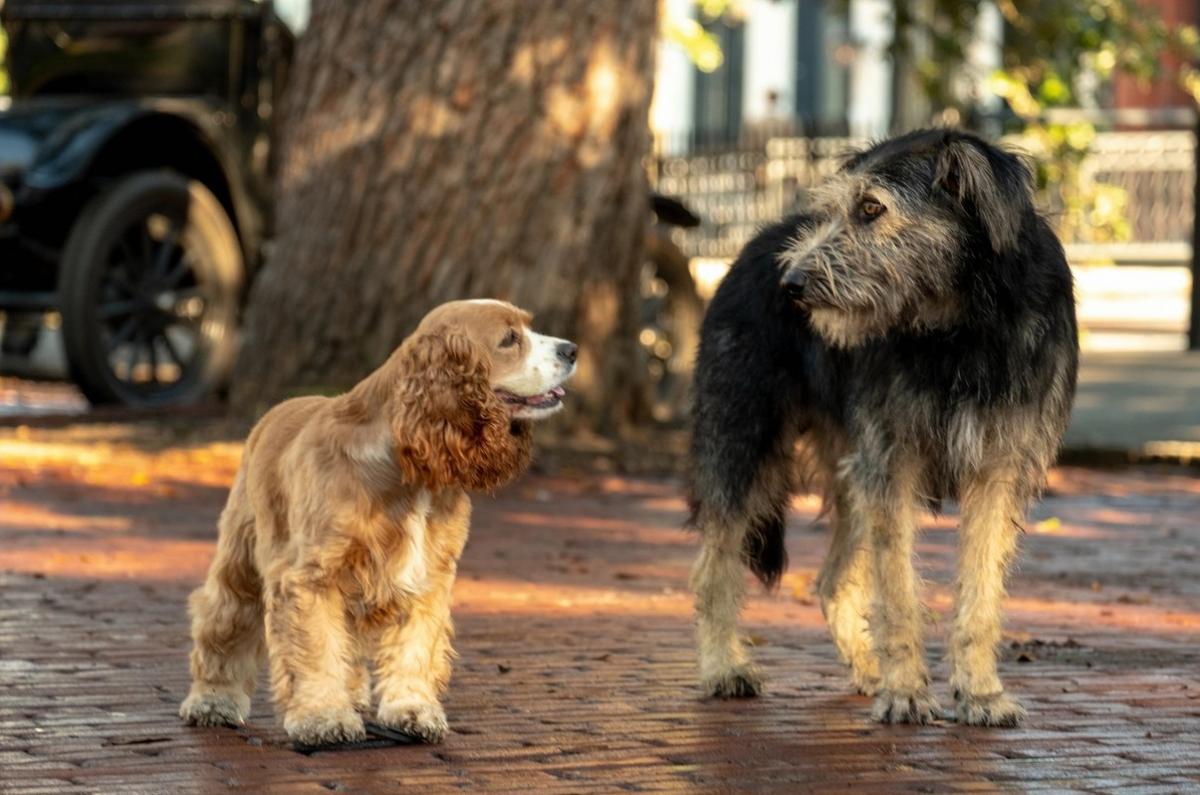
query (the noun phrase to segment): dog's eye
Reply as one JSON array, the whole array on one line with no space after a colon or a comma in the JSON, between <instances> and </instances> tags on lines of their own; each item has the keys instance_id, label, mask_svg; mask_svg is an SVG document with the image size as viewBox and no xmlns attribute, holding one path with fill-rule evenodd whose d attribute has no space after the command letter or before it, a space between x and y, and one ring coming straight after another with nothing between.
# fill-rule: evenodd
<instances>
[{"instance_id":1,"label":"dog's eye","mask_svg":"<svg viewBox=\"0 0 1200 795\"><path fill-rule=\"evenodd\" d=\"M517 344L519 340L519 335L515 329L510 329L508 332L499 344L499 348L506 348L511 347Z\"/></svg>"},{"instance_id":2,"label":"dog's eye","mask_svg":"<svg viewBox=\"0 0 1200 795\"><path fill-rule=\"evenodd\" d=\"M876 219L886 211L886 207L874 198L867 197L860 202L859 209L859 213L864 220L869 222Z\"/></svg>"}]
</instances>

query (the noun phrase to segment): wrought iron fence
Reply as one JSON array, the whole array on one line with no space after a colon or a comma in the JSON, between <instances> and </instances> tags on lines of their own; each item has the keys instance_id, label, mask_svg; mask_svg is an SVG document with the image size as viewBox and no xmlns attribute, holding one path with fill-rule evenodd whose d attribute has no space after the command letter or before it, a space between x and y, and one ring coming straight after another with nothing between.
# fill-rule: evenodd
<instances>
[{"instance_id":1,"label":"wrought iron fence","mask_svg":"<svg viewBox=\"0 0 1200 795\"><path fill-rule=\"evenodd\" d=\"M1193 134L1181 131L1164 132L1111 132L1098 135L1084 164L1084 178L1123 189L1127 197L1126 216L1131 228L1131 243L1181 243L1190 241L1193 218L1196 148Z\"/></svg>"},{"instance_id":2,"label":"wrought iron fence","mask_svg":"<svg viewBox=\"0 0 1200 795\"><path fill-rule=\"evenodd\" d=\"M863 139L779 136L686 154L659 154L655 160L655 190L680 198L702 217L702 225L692 230L677 230L679 246L690 257L731 259L760 226L802 207L805 190L836 170L843 155L867 143ZM1148 244L1173 244L1175 249L1191 240L1196 150L1193 134L1185 131L1156 132L1099 132L1081 168L1081 179L1122 189L1127 199L1126 213L1130 234L1128 244L1144 247ZM1070 234L1064 243L1089 244L1086 228ZM683 148L674 143L659 150L676 153Z\"/></svg>"}]
</instances>

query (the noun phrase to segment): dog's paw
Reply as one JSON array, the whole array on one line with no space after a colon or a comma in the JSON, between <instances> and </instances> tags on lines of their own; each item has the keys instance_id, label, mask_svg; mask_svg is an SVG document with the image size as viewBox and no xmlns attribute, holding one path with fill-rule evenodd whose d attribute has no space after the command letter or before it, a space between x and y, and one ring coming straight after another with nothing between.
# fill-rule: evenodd
<instances>
[{"instance_id":1,"label":"dog's paw","mask_svg":"<svg viewBox=\"0 0 1200 795\"><path fill-rule=\"evenodd\" d=\"M865 670L856 666L852 666L850 675L851 683L857 693L864 696L873 697L879 693L881 683L877 668L874 670Z\"/></svg>"},{"instance_id":2,"label":"dog's paw","mask_svg":"<svg viewBox=\"0 0 1200 795\"><path fill-rule=\"evenodd\" d=\"M753 666L747 664L739 666L705 677L702 683L702 688L706 696L721 698L748 698L758 696L763 691L763 680L761 676Z\"/></svg>"},{"instance_id":3,"label":"dog's paw","mask_svg":"<svg viewBox=\"0 0 1200 795\"><path fill-rule=\"evenodd\" d=\"M362 719L352 708L325 711L305 712L289 711L284 720L284 730L295 745L308 747L318 747L363 741L367 736Z\"/></svg>"},{"instance_id":4,"label":"dog's paw","mask_svg":"<svg viewBox=\"0 0 1200 795\"><path fill-rule=\"evenodd\" d=\"M956 702L955 715L957 722L965 725L999 727L1018 727L1026 717L1026 711L1020 703L1006 692L1002 691L988 695L972 695L956 692L955 697Z\"/></svg>"},{"instance_id":5,"label":"dog's paw","mask_svg":"<svg viewBox=\"0 0 1200 795\"><path fill-rule=\"evenodd\" d=\"M415 701L380 704L376 719L379 724L417 738L427 743L440 743L445 737L449 729L445 713L441 705L436 702Z\"/></svg>"},{"instance_id":6,"label":"dog's paw","mask_svg":"<svg viewBox=\"0 0 1200 795\"><path fill-rule=\"evenodd\" d=\"M365 711L369 710L372 703L372 694L370 681L368 680L363 682L351 691L352 702L358 710Z\"/></svg>"},{"instance_id":7,"label":"dog's paw","mask_svg":"<svg viewBox=\"0 0 1200 795\"><path fill-rule=\"evenodd\" d=\"M878 722L888 724L904 723L919 724L928 724L934 722L940 714L940 707L935 697L925 688L913 691L882 690L877 696L872 711L872 719Z\"/></svg>"},{"instance_id":8,"label":"dog's paw","mask_svg":"<svg viewBox=\"0 0 1200 795\"><path fill-rule=\"evenodd\" d=\"M238 727L245 724L245 718L249 711L249 699L241 694L211 693L191 693L180 706L179 715L189 725L209 727L220 726Z\"/></svg>"}]
</instances>

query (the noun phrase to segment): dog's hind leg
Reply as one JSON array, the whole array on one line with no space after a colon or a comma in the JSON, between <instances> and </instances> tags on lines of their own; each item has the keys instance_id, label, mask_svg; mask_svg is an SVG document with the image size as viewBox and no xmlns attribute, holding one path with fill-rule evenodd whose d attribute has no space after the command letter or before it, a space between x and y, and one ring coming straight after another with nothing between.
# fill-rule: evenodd
<instances>
[{"instance_id":1,"label":"dog's hind leg","mask_svg":"<svg viewBox=\"0 0 1200 795\"><path fill-rule=\"evenodd\" d=\"M838 484L835 488L834 510L831 517L832 531L831 545L816 583L823 611L841 659L850 666L852 682L857 691L865 695L875 695L879 687L879 665L869 628L872 587L872 577L866 539L850 519L850 508L844 486Z\"/></svg>"},{"instance_id":2,"label":"dog's hind leg","mask_svg":"<svg viewBox=\"0 0 1200 795\"><path fill-rule=\"evenodd\" d=\"M761 677L752 665L737 632L737 622L745 592L745 586L742 556L744 525L720 525L712 523L703 527L704 538L701 551L692 569L690 584L695 596L695 603L701 687L707 695L722 697L745 697L757 695L762 687Z\"/></svg>"},{"instance_id":3,"label":"dog's hind leg","mask_svg":"<svg viewBox=\"0 0 1200 795\"><path fill-rule=\"evenodd\" d=\"M765 582L772 583L782 572L784 561L783 539L786 511L790 492L791 458L780 453L761 463L759 474L746 497L740 513L720 513L701 509L697 522L703 537L701 551L692 570L690 583L695 595L701 685L706 694L721 697L745 697L757 695L762 687L761 678L749 659L737 630L737 621L746 590L745 566L749 566Z\"/></svg>"},{"instance_id":4,"label":"dog's hind leg","mask_svg":"<svg viewBox=\"0 0 1200 795\"><path fill-rule=\"evenodd\" d=\"M220 532L217 552L204 584L193 592L189 600L193 646L190 658L192 683L189 695L181 705L180 716L193 725L241 725L248 716L263 655L263 613L260 581L253 562L254 518L245 496L244 479L240 473L220 521Z\"/></svg>"},{"instance_id":5,"label":"dog's hind leg","mask_svg":"<svg viewBox=\"0 0 1200 795\"><path fill-rule=\"evenodd\" d=\"M770 589L786 568L785 518L792 485L796 433L789 406L793 384L760 350L729 334L707 332L697 366L691 450L690 523L702 535L702 547L689 579L695 598L701 686L706 694L721 697L751 697L761 691L761 680L738 637L737 621L746 589L745 566Z\"/></svg>"},{"instance_id":6,"label":"dog's hind leg","mask_svg":"<svg viewBox=\"0 0 1200 795\"><path fill-rule=\"evenodd\" d=\"M957 610L948 650L951 667L951 685L955 695L957 721L972 725L1017 726L1025 716L1023 706L1005 692L997 672L996 651L1001 638L1001 618L1006 570L1016 550L1023 504L1016 494L1017 479L1013 471L1001 469L978 474L970 481L963 493L958 572Z\"/></svg>"},{"instance_id":7,"label":"dog's hind leg","mask_svg":"<svg viewBox=\"0 0 1200 795\"><path fill-rule=\"evenodd\" d=\"M848 490L851 521L858 528L864 528L869 540L869 558L874 597L871 616L871 630L880 666L880 685L872 713L873 719L886 723L931 723L941 709L929 689L929 677L923 641L923 615L918 594L918 583L913 561L915 535L918 525L918 468L906 462L898 462L886 472L860 473L849 472ZM877 462L864 465L869 470Z\"/></svg>"}]
</instances>

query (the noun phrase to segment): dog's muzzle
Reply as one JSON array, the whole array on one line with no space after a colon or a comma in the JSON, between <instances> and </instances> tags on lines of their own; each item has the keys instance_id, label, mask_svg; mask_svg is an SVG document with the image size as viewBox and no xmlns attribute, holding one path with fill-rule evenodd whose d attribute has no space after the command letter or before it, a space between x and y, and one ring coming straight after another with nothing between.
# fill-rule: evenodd
<instances>
[{"instance_id":1,"label":"dog's muzzle","mask_svg":"<svg viewBox=\"0 0 1200 795\"><path fill-rule=\"evenodd\" d=\"M804 299L808 285L808 276L804 271L793 267L786 271L780 283L780 287L791 300L796 301L800 301Z\"/></svg>"}]
</instances>

